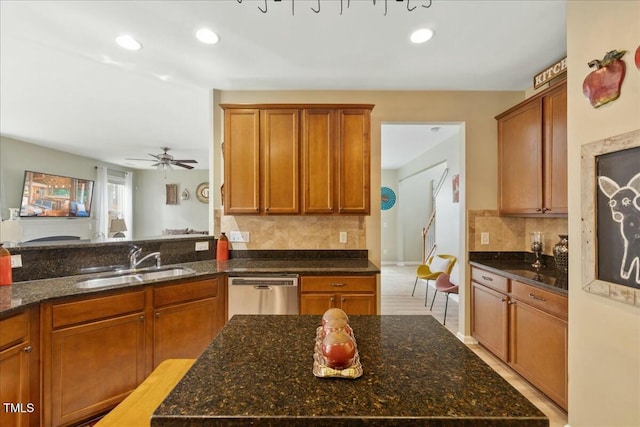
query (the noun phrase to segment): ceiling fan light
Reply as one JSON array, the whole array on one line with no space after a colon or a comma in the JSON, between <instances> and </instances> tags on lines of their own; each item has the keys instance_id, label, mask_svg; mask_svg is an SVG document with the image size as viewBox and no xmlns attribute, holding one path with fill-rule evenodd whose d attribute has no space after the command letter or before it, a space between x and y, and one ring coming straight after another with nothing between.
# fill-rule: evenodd
<instances>
[{"instance_id":1,"label":"ceiling fan light","mask_svg":"<svg viewBox=\"0 0 640 427\"><path fill-rule=\"evenodd\" d=\"M433 30L427 28L423 28L415 31L411 34L410 39L412 43L419 44L424 43L428 41L432 38L434 34Z\"/></svg>"},{"instance_id":2,"label":"ceiling fan light","mask_svg":"<svg viewBox=\"0 0 640 427\"><path fill-rule=\"evenodd\" d=\"M195 35L197 39L203 43L208 44L214 44L218 43L219 39L218 35L214 32L210 30L207 28L202 28L198 30L197 30Z\"/></svg>"},{"instance_id":3,"label":"ceiling fan light","mask_svg":"<svg viewBox=\"0 0 640 427\"><path fill-rule=\"evenodd\" d=\"M130 35L122 35L116 38L116 43L121 47L128 50L136 51L142 49L142 44Z\"/></svg>"}]
</instances>

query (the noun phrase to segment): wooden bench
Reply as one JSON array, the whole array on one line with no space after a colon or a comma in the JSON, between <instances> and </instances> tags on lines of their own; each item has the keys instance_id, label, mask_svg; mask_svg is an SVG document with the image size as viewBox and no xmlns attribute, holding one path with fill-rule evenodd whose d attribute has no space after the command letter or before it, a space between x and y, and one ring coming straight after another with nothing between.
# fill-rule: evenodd
<instances>
[{"instance_id":1,"label":"wooden bench","mask_svg":"<svg viewBox=\"0 0 640 427\"><path fill-rule=\"evenodd\" d=\"M98 422L94 427L135 427L150 426L150 418L153 412L166 397L194 363L196 359L168 359L159 364L155 370L123 401Z\"/></svg>"}]
</instances>

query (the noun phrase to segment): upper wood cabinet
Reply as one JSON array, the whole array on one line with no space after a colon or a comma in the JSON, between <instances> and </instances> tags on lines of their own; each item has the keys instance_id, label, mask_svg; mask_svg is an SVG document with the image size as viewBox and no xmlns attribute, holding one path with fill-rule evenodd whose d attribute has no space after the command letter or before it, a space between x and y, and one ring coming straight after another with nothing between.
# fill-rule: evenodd
<instances>
[{"instance_id":1,"label":"upper wood cabinet","mask_svg":"<svg viewBox=\"0 0 640 427\"><path fill-rule=\"evenodd\" d=\"M562 82L530 98L496 117L498 124L499 184L499 210L501 215L529 215L567 216L567 105L566 82Z\"/></svg>"},{"instance_id":2,"label":"upper wood cabinet","mask_svg":"<svg viewBox=\"0 0 640 427\"><path fill-rule=\"evenodd\" d=\"M225 142L224 146L225 184L224 209L227 214L370 214L370 113L373 105L295 104L270 104L242 105L222 104L225 114Z\"/></svg>"}]
</instances>

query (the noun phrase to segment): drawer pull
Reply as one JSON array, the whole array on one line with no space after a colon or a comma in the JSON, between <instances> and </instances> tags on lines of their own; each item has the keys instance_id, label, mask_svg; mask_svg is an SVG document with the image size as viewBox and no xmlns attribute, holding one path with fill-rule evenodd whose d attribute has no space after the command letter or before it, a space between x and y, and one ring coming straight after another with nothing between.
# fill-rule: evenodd
<instances>
[{"instance_id":1,"label":"drawer pull","mask_svg":"<svg viewBox=\"0 0 640 427\"><path fill-rule=\"evenodd\" d=\"M485 280L489 281L493 281L493 278L491 277L482 275L481 277Z\"/></svg>"},{"instance_id":2,"label":"drawer pull","mask_svg":"<svg viewBox=\"0 0 640 427\"><path fill-rule=\"evenodd\" d=\"M343 287L346 285L343 283L330 283L330 286L335 287Z\"/></svg>"},{"instance_id":3,"label":"drawer pull","mask_svg":"<svg viewBox=\"0 0 640 427\"><path fill-rule=\"evenodd\" d=\"M32 351L32 347L33 346L30 345L26 346L23 350L25 351L23 352L30 353Z\"/></svg>"},{"instance_id":4,"label":"drawer pull","mask_svg":"<svg viewBox=\"0 0 640 427\"><path fill-rule=\"evenodd\" d=\"M535 300L543 302L546 302L546 299L543 298L538 296L531 293L529 293L529 297Z\"/></svg>"}]
</instances>

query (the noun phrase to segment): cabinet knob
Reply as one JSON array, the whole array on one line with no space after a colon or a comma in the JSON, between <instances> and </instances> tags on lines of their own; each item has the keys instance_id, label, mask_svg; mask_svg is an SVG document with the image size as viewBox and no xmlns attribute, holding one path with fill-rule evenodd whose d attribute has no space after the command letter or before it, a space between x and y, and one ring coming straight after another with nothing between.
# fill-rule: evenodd
<instances>
[{"instance_id":1,"label":"cabinet knob","mask_svg":"<svg viewBox=\"0 0 640 427\"><path fill-rule=\"evenodd\" d=\"M141 322L144 322L145 318L144 314L143 316L142 314L139 318L140 323Z\"/></svg>"},{"instance_id":2,"label":"cabinet knob","mask_svg":"<svg viewBox=\"0 0 640 427\"><path fill-rule=\"evenodd\" d=\"M536 212L542 212L544 211L540 208L538 208L537 207Z\"/></svg>"},{"instance_id":3,"label":"cabinet knob","mask_svg":"<svg viewBox=\"0 0 640 427\"><path fill-rule=\"evenodd\" d=\"M346 298L344 297L342 297L341 302L345 302L346 300Z\"/></svg>"},{"instance_id":4,"label":"cabinet knob","mask_svg":"<svg viewBox=\"0 0 640 427\"><path fill-rule=\"evenodd\" d=\"M268 207L266 207L265 210L267 212L269 212L270 208Z\"/></svg>"},{"instance_id":5,"label":"cabinet knob","mask_svg":"<svg viewBox=\"0 0 640 427\"><path fill-rule=\"evenodd\" d=\"M335 297L330 297L330 301L333 302L335 301Z\"/></svg>"},{"instance_id":6,"label":"cabinet knob","mask_svg":"<svg viewBox=\"0 0 640 427\"><path fill-rule=\"evenodd\" d=\"M23 350L24 352L29 353L32 351L32 347L33 346L30 345L26 346Z\"/></svg>"},{"instance_id":7,"label":"cabinet knob","mask_svg":"<svg viewBox=\"0 0 640 427\"><path fill-rule=\"evenodd\" d=\"M508 300L506 298L502 298L501 301L501 302L505 302Z\"/></svg>"},{"instance_id":8,"label":"cabinet knob","mask_svg":"<svg viewBox=\"0 0 640 427\"><path fill-rule=\"evenodd\" d=\"M508 301L508 304L511 305L515 305L516 303L516 301Z\"/></svg>"},{"instance_id":9,"label":"cabinet knob","mask_svg":"<svg viewBox=\"0 0 640 427\"><path fill-rule=\"evenodd\" d=\"M156 312L155 314L155 318L160 318L160 316L161 316L159 312Z\"/></svg>"}]
</instances>

